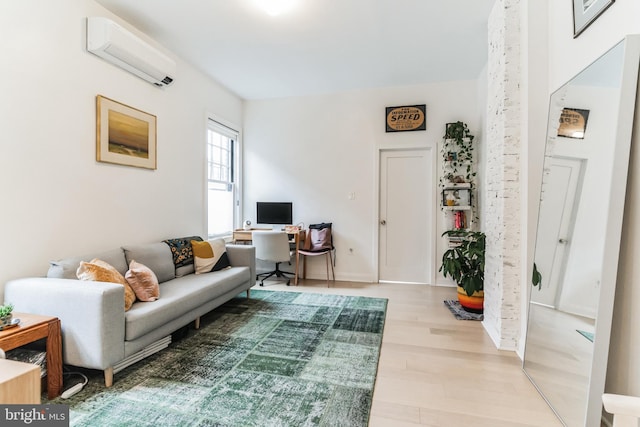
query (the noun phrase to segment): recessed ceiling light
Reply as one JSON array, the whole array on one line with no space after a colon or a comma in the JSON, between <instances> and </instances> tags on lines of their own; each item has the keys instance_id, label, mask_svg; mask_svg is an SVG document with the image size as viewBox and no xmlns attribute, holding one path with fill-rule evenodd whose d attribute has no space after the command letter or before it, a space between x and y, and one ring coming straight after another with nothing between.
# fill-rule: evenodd
<instances>
[{"instance_id":1,"label":"recessed ceiling light","mask_svg":"<svg viewBox=\"0 0 640 427\"><path fill-rule=\"evenodd\" d=\"M262 9L271 16L277 16L287 12L291 10L295 6L296 0L254 0L257 6Z\"/></svg>"}]
</instances>

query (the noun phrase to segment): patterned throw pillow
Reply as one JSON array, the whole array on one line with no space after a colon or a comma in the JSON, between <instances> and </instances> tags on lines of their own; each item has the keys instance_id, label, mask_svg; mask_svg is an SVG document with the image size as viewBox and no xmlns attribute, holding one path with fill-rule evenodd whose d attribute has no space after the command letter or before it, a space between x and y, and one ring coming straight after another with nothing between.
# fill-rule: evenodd
<instances>
[{"instance_id":1,"label":"patterned throw pillow","mask_svg":"<svg viewBox=\"0 0 640 427\"><path fill-rule=\"evenodd\" d=\"M76 275L79 280L90 281L95 281L115 283L123 285L125 289L125 311L129 310L135 301L136 297L135 293L121 273L114 267L107 263L96 258L91 260L90 262L81 261L76 273Z\"/></svg>"},{"instance_id":2,"label":"patterned throw pillow","mask_svg":"<svg viewBox=\"0 0 640 427\"><path fill-rule=\"evenodd\" d=\"M164 240L165 243L168 244L171 250L176 268L182 267L194 263L191 241L202 241L202 238L198 236L187 237Z\"/></svg>"},{"instance_id":3,"label":"patterned throw pillow","mask_svg":"<svg viewBox=\"0 0 640 427\"><path fill-rule=\"evenodd\" d=\"M158 300L160 292L158 279L153 271L146 266L133 260L130 263L129 268L124 277L134 291L138 300L148 302Z\"/></svg>"},{"instance_id":4,"label":"patterned throw pillow","mask_svg":"<svg viewBox=\"0 0 640 427\"><path fill-rule=\"evenodd\" d=\"M199 274L222 270L231 266L226 251L226 242L222 239L213 239L215 240L203 241L191 241L194 255L195 274Z\"/></svg>"}]
</instances>

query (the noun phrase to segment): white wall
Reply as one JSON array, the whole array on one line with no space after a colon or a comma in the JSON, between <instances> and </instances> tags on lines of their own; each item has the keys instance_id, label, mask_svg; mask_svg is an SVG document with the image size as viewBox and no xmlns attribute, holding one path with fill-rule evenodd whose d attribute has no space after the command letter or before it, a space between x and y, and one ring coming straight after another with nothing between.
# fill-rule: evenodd
<instances>
[{"instance_id":1,"label":"white wall","mask_svg":"<svg viewBox=\"0 0 640 427\"><path fill-rule=\"evenodd\" d=\"M477 107L476 81L463 81L424 85L348 92L327 95L246 102L244 121L245 219L255 220L255 201L294 201L294 222L302 222L306 225L321 221L333 222L337 251L336 276L338 280L373 281L377 279L377 213L378 209L377 172L378 150L387 148L436 147L443 137L445 123L458 120L466 122L473 133L479 128L480 118ZM384 120L385 106L427 104L427 131L385 133ZM322 278L325 274L320 262L310 268L310 277ZM433 261L435 271L440 267L437 263L445 247L439 237L439 247ZM438 208L436 216L439 220L438 237L442 231L444 218ZM347 199L350 192L356 193L355 201Z\"/></svg>"},{"instance_id":2,"label":"white wall","mask_svg":"<svg viewBox=\"0 0 640 427\"><path fill-rule=\"evenodd\" d=\"M205 235L204 212L204 152L206 113L210 112L237 124L242 125L242 101L177 58L176 82L163 91L85 51L85 20L87 16L106 16L118 20L92 0L67 0L63 3L44 0L24 0L0 2L0 27L3 31L0 118L1 139L0 174L2 205L0 212L0 227L4 244L0 245L0 285L12 278L45 274L51 259L108 249L125 244L146 242L193 234ZM158 169L154 171L96 162L95 97L100 94L157 116Z\"/></svg>"},{"instance_id":3,"label":"white wall","mask_svg":"<svg viewBox=\"0 0 640 427\"><path fill-rule=\"evenodd\" d=\"M626 35L640 32L640 23L638 19L640 11L640 3L636 1L617 1L611 6L577 38L573 39L573 29L572 6L571 2L561 2L548 0L549 8L549 66L550 76L549 80L551 92L558 88L618 42Z\"/></svg>"},{"instance_id":4,"label":"white wall","mask_svg":"<svg viewBox=\"0 0 640 427\"><path fill-rule=\"evenodd\" d=\"M640 151L637 146L640 142L640 120L636 119L628 185L618 277L607 378L606 391L640 396L640 366L637 362L640 358L640 289L637 285L640 280L637 256L640 251L640 200L637 195L640 191ZM549 52L550 90L555 90L619 41L627 34L640 33L640 1L617 1L583 33L574 40L572 34L572 11L570 2L560 2L549 0ZM636 106L636 118L639 110Z\"/></svg>"}]
</instances>

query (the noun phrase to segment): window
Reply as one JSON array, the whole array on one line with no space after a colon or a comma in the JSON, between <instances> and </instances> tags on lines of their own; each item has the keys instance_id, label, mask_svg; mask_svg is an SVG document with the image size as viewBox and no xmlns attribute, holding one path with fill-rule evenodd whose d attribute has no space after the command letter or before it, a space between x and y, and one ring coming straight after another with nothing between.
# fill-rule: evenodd
<instances>
[{"instance_id":1,"label":"window","mask_svg":"<svg viewBox=\"0 0 640 427\"><path fill-rule=\"evenodd\" d=\"M238 150L238 132L213 120L209 120L207 135L207 192L208 204L207 208L208 228L208 238L230 235L235 227L235 219L239 217L239 200L237 184L239 173Z\"/></svg>"}]
</instances>

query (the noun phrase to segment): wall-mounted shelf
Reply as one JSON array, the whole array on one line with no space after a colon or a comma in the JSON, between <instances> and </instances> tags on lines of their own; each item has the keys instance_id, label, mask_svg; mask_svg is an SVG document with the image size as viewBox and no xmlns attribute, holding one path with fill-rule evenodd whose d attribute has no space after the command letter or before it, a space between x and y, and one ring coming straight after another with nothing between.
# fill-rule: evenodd
<instances>
[{"instance_id":1,"label":"wall-mounted shelf","mask_svg":"<svg viewBox=\"0 0 640 427\"><path fill-rule=\"evenodd\" d=\"M443 184L443 189L458 189L471 188L471 183L465 182L461 183L457 183L447 182Z\"/></svg>"},{"instance_id":2,"label":"wall-mounted shelf","mask_svg":"<svg viewBox=\"0 0 640 427\"><path fill-rule=\"evenodd\" d=\"M470 210L473 208L471 206L467 205L463 206L444 206L442 207L443 211L465 211Z\"/></svg>"},{"instance_id":3,"label":"wall-mounted shelf","mask_svg":"<svg viewBox=\"0 0 640 427\"><path fill-rule=\"evenodd\" d=\"M441 209L447 221L445 228L449 230L472 230L473 226L475 206L474 194L475 188L474 182L475 178L475 164L473 156L473 136L469 134L466 124L459 122L454 123L447 123L441 151L442 157L442 177L440 182L441 198ZM460 239L449 235L448 240L449 246L459 244Z\"/></svg>"}]
</instances>

